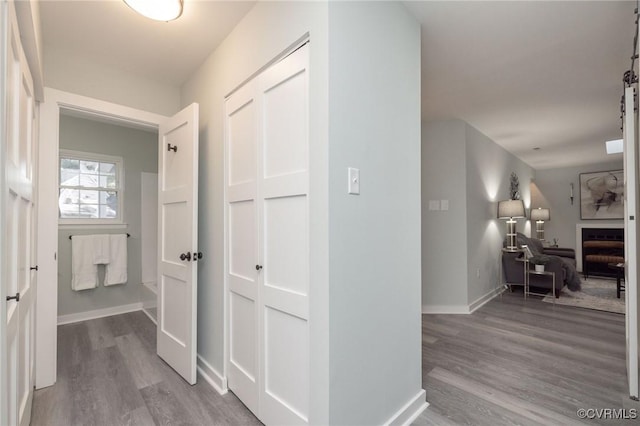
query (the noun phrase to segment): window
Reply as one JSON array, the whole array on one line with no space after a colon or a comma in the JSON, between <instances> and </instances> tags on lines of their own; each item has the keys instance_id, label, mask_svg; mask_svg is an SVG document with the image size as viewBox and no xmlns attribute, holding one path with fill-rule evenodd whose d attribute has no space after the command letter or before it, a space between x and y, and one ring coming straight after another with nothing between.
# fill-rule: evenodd
<instances>
[{"instance_id":1,"label":"window","mask_svg":"<svg viewBox=\"0 0 640 426\"><path fill-rule=\"evenodd\" d=\"M73 151L60 150L59 177L59 216L61 224L95 224L122 223L122 215L123 161L121 157L117 157Z\"/></svg>"}]
</instances>

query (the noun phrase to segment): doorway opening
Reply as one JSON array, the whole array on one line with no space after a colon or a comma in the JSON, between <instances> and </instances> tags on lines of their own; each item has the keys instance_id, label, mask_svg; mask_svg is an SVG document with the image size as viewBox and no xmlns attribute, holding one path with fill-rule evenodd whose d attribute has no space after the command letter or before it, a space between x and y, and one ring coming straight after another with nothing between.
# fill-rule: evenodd
<instances>
[{"instance_id":1,"label":"doorway opening","mask_svg":"<svg viewBox=\"0 0 640 426\"><path fill-rule=\"evenodd\" d=\"M58 341L57 328L59 321L68 323L84 319L118 313L131 309L131 302L124 306L121 302L131 295L131 287L136 286L139 293L136 302L139 309L145 306L151 315L153 306L149 301L148 291L153 288L152 282L142 285L142 241L140 237L142 230L141 202L131 213L132 205L126 206L127 197L142 192L142 172L154 172L139 166L138 175L127 176L127 155L123 155L124 171L124 208L121 212L120 224L95 224L93 229L86 228L86 224L68 224L63 229L59 229L61 184L65 183L61 169L60 149L72 149L78 152L95 151L99 154L108 155L109 144L97 143L96 128L109 129L106 134L129 133L157 135L160 124L167 118L156 114L52 89L45 88L46 101L41 106L41 129L39 191L40 208L38 212L38 224L40 228L38 254L41 282L37 289L36 322L36 389L54 385L57 377L57 349ZM138 282L99 288L103 300L87 293L73 291L68 281L71 271L71 242L68 236L91 232L110 233L129 233L133 238L128 239L127 248L135 247L132 253L141 253L131 258L136 264L137 271L130 277ZM69 209L76 205L79 217L81 206L84 210L83 214L100 216L100 196L104 202L102 207L103 219L112 219L114 208L109 208L107 197L112 196L111 207L115 206L112 194L95 189L84 189L86 198L80 199L81 189L77 188L76 197L66 197L62 200L65 208ZM157 168L157 147L154 154L139 152L138 156L148 155ZM89 175L96 161L84 163L85 170ZM64 178L70 178L74 165L69 164ZM128 222L137 222L136 230L130 228ZM134 154L141 146L128 147ZM109 180L109 171L105 171L104 181ZM145 245L153 241L147 236ZM71 137L69 141L64 139L65 134ZM106 170L110 161L104 161ZM100 181L100 173L94 173L94 181L97 174ZM88 148L93 142L94 148Z\"/></svg>"}]
</instances>

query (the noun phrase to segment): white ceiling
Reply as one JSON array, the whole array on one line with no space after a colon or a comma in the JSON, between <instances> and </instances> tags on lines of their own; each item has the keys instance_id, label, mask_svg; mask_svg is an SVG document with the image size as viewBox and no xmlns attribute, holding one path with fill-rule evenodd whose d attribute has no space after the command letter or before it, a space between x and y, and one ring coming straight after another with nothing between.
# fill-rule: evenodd
<instances>
[{"instance_id":1,"label":"white ceiling","mask_svg":"<svg viewBox=\"0 0 640 426\"><path fill-rule=\"evenodd\" d=\"M178 87L200 66L209 55L224 39L256 2L252 1L186 0L182 16L178 19L170 22L157 22L137 14L121 0L65 0L40 0L40 9L44 48L71 51L97 63L123 70L137 75L150 76L153 80Z\"/></svg>"},{"instance_id":2,"label":"white ceiling","mask_svg":"<svg viewBox=\"0 0 640 426\"><path fill-rule=\"evenodd\" d=\"M589 164L620 158L604 154L604 140L620 137L619 102L622 91L622 74L629 68L635 24L633 12L636 2L578 2L487 2L483 1L457 2L410 1L405 3L422 24L422 117L427 121L454 118L465 120L509 151L537 169ZM256 2L185 0L184 14L180 19L167 23L151 21L134 13L120 0L86 1L41 0L41 16L45 48L70 50L100 64L117 68L179 87L219 44ZM167 61L167 57L180 59Z\"/></svg>"},{"instance_id":3,"label":"white ceiling","mask_svg":"<svg viewBox=\"0 0 640 426\"><path fill-rule=\"evenodd\" d=\"M623 72L630 68L635 27L634 2L575 2L494 2L477 1L473 2L406 2L407 6L422 24L422 120L457 118L464 120L536 169L542 169L611 161L622 156L606 156L604 140L621 138L619 111Z\"/></svg>"}]
</instances>

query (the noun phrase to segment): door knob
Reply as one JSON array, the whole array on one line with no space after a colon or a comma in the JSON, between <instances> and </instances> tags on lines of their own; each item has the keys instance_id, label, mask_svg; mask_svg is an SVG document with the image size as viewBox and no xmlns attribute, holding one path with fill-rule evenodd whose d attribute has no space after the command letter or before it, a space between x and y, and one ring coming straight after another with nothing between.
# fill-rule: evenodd
<instances>
[{"instance_id":1,"label":"door knob","mask_svg":"<svg viewBox=\"0 0 640 426\"><path fill-rule=\"evenodd\" d=\"M185 260L190 261L191 259L191 253L189 252L180 254L179 258L183 261Z\"/></svg>"},{"instance_id":2,"label":"door knob","mask_svg":"<svg viewBox=\"0 0 640 426\"><path fill-rule=\"evenodd\" d=\"M258 272L260 270L264 267L261 265L256 265L255 267Z\"/></svg>"},{"instance_id":3,"label":"door knob","mask_svg":"<svg viewBox=\"0 0 640 426\"><path fill-rule=\"evenodd\" d=\"M20 298L20 294L19 292L14 296L8 296L6 297L6 301L15 300L17 302L19 302Z\"/></svg>"},{"instance_id":4,"label":"door knob","mask_svg":"<svg viewBox=\"0 0 640 426\"><path fill-rule=\"evenodd\" d=\"M202 252L193 252L193 260L195 261L199 260L203 258L203 256Z\"/></svg>"}]
</instances>

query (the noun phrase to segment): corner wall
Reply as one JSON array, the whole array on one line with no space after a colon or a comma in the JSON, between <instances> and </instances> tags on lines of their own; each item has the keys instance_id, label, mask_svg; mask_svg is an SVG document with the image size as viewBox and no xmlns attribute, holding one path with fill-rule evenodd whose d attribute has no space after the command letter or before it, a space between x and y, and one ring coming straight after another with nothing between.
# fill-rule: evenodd
<instances>
[{"instance_id":1,"label":"corner wall","mask_svg":"<svg viewBox=\"0 0 640 426\"><path fill-rule=\"evenodd\" d=\"M422 169L421 173L422 187L422 300L423 312L450 312L468 305L466 263L467 227L466 154L466 123L460 120L426 123L422 129ZM440 200L448 200L449 206L447 211L441 211ZM434 205L429 209L430 201Z\"/></svg>"},{"instance_id":2,"label":"corner wall","mask_svg":"<svg viewBox=\"0 0 640 426\"><path fill-rule=\"evenodd\" d=\"M513 171L518 176L520 193L526 209L530 207L531 203L530 183L534 176L534 170L512 154L505 150L475 128L466 124L466 165L467 175L466 179L467 201L467 265L468 307L472 311L498 293L501 267L501 250L506 231L505 221L497 218L497 203L509 199L510 176ZM517 219L516 230L530 236L530 222L526 219Z\"/></svg>"},{"instance_id":3,"label":"corner wall","mask_svg":"<svg viewBox=\"0 0 640 426\"><path fill-rule=\"evenodd\" d=\"M410 420L404 416L426 406L421 380L421 346L420 275L421 269L420 220L420 25L401 2L329 2L329 167L330 351L330 424L341 425L403 423ZM360 168L360 195L347 194L347 167Z\"/></svg>"},{"instance_id":4,"label":"corner wall","mask_svg":"<svg viewBox=\"0 0 640 426\"><path fill-rule=\"evenodd\" d=\"M422 243L422 297L423 313L470 313L497 294L499 289L501 248L505 234L505 221L497 219L497 202L509 198L510 175L513 171L518 175L521 195L526 207L530 206L530 182L534 175L533 169L473 127L459 120L424 123L422 142L422 224L423 228ZM517 230L529 235L530 227L526 219L518 219ZM448 210L442 210L437 201L449 200ZM436 201L435 206L430 209L430 201Z\"/></svg>"}]
</instances>

